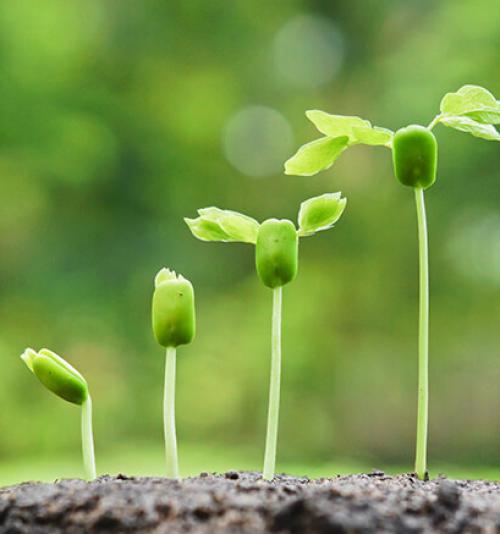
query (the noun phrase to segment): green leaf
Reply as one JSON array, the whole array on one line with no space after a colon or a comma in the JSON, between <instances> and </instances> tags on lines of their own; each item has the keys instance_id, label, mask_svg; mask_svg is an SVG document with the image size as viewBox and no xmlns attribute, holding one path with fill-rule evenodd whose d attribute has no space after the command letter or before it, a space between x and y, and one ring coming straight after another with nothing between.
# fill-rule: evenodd
<instances>
[{"instance_id":1,"label":"green leaf","mask_svg":"<svg viewBox=\"0 0 500 534\"><path fill-rule=\"evenodd\" d=\"M190 219L186 218L185 220L194 236L203 241L242 242L255 244L259 227L259 223L255 220L242 214L228 210L224 210L214 207L197 210L200 216L195 219Z\"/></svg>"},{"instance_id":2,"label":"green leaf","mask_svg":"<svg viewBox=\"0 0 500 534\"><path fill-rule=\"evenodd\" d=\"M298 232L299 236L310 236L317 232L329 229L336 223L341 216L346 206L346 199L341 197L341 192L335 193L327 193L307 200L301 203L298 217L299 227Z\"/></svg>"},{"instance_id":3,"label":"green leaf","mask_svg":"<svg viewBox=\"0 0 500 534\"><path fill-rule=\"evenodd\" d=\"M378 127L373 127L369 121L355 116L348 116L334 115L318 110L310 110L306 112L307 118L313 123L320 132L329 137L347 136L349 139L349 145L359 143L370 145L386 145L391 142L393 134L390 130Z\"/></svg>"},{"instance_id":4,"label":"green leaf","mask_svg":"<svg viewBox=\"0 0 500 534\"><path fill-rule=\"evenodd\" d=\"M250 217L231 210L223 210L215 207L211 207L198 210L199 215L204 218L218 223L223 231L230 237L232 241L251 243L255 244L259 227L259 223L254 219Z\"/></svg>"},{"instance_id":5,"label":"green leaf","mask_svg":"<svg viewBox=\"0 0 500 534\"><path fill-rule=\"evenodd\" d=\"M195 219L184 218L186 223L195 237L203 241L221 241L225 242L230 241L230 237L223 231L218 223L199 217Z\"/></svg>"},{"instance_id":6,"label":"green leaf","mask_svg":"<svg viewBox=\"0 0 500 534\"><path fill-rule=\"evenodd\" d=\"M333 137L348 136L350 141L354 139L353 128L370 128L371 126L370 122L355 116L346 116L329 114L319 110L308 110L306 113L307 118L311 121L320 132L329 137Z\"/></svg>"},{"instance_id":7,"label":"green leaf","mask_svg":"<svg viewBox=\"0 0 500 534\"><path fill-rule=\"evenodd\" d=\"M500 105L496 108L486 108L479 110L467 113L466 116L478 122L485 124L500 124Z\"/></svg>"},{"instance_id":8,"label":"green leaf","mask_svg":"<svg viewBox=\"0 0 500 534\"><path fill-rule=\"evenodd\" d=\"M488 140L493 140L500 141L500 134L493 125L479 123L468 117L460 116L452 116L450 117L442 117L440 120L444 125L464 132L469 133L476 137Z\"/></svg>"},{"instance_id":9,"label":"green leaf","mask_svg":"<svg viewBox=\"0 0 500 534\"><path fill-rule=\"evenodd\" d=\"M446 94L441 102L440 108L443 116L438 116L439 121L445 125L471 134L475 136L489 140L498 140L498 133L492 124L500 124L500 102L497 101L491 92L479 86L473 85L465 85L456 92Z\"/></svg>"},{"instance_id":10,"label":"green leaf","mask_svg":"<svg viewBox=\"0 0 500 534\"><path fill-rule=\"evenodd\" d=\"M375 146L389 146L392 141L393 136L393 132L387 129L374 126L376 127L353 127L353 134L357 143Z\"/></svg>"},{"instance_id":11,"label":"green leaf","mask_svg":"<svg viewBox=\"0 0 500 534\"><path fill-rule=\"evenodd\" d=\"M288 175L311 176L321 171L329 168L345 149L348 145L349 138L345 136L333 138L327 137L321 138L306 144L299 148L295 155L285 162L285 173Z\"/></svg>"},{"instance_id":12,"label":"green leaf","mask_svg":"<svg viewBox=\"0 0 500 534\"><path fill-rule=\"evenodd\" d=\"M465 85L456 92L446 94L441 101L440 108L441 112L445 115L458 116L490 108L496 109L498 104L494 96L487 90L479 86L473 85Z\"/></svg>"}]
</instances>

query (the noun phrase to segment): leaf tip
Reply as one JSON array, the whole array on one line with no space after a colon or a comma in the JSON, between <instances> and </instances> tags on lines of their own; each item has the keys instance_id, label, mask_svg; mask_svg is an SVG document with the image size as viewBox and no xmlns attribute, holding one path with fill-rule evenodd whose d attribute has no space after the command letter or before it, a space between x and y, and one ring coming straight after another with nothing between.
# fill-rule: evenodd
<instances>
[{"instance_id":1,"label":"leaf tip","mask_svg":"<svg viewBox=\"0 0 500 534\"><path fill-rule=\"evenodd\" d=\"M24 362L31 372L33 372L33 362L37 355L36 351L34 349L27 347L24 351L20 356L20 357Z\"/></svg>"},{"instance_id":2,"label":"leaf tip","mask_svg":"<svg viewBox=\"0 0 500 534\"><path fill-rule=\"evenodd\" d=\"M169 281L177 279L177 276L175 271L168 269L170 268L163 267L163 268L159 270L154 279L154 284L155 288L156 288L163 283Z\"/></svg>"}]
</instances>

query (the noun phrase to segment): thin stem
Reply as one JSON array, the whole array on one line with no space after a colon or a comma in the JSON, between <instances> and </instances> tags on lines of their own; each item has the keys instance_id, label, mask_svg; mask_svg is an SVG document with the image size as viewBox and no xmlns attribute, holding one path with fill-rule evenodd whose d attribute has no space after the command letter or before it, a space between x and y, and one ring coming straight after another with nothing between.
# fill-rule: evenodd
<instances>
[{"instance_id":1,"label":"thin stem","mask_svg":"<svg viewBox=\"0 0 500 534\"><path fill-rule=\"evenodd\" d=\"M175 416L175 386L176 364L176 347L167 347L166 352L165 378L164 389L164 431L166 459L166 473L169 478L179 479L179 472L176 435Z\"/></svg>"},{"instance_id":2,"label":"thin stem","mask_svg":"<svg viewBox=\"0 0 500 534\"><path fill-rule=\"evenodd\" d=\"M435 125L439 122L442 116L440 115L442 114L438 114L438 115L434 117L434 118L431 122L427 127L430 130L432 130Z\"/></svg>"},{"instance_id":3,"label":"thin stem","mask_svg":"<svg viewBox=\"0 0 500 534\"><path fill-rule=\"evenodd\" d=\"M417 426L416 457L415 470L419 479L424 479L427 474L427 448L429 391L428 368L429 322L429 269L427 224L423 189L415 187L415 192L418 226L419 252L419 318L418 341L418 403Z\"/></svg>"},{"instance_id":4,"label":"thin stem","mask_svg":"<svg viewBox=\"0 0 500 534\"><path fill-rule=\"evenodd\" d=\"M281 363L281 325L282 303L282 287L278 287L273 289L272 341L272 351L269 400L265 453L264 461L263 476L264 479L270 480L274 477L276 456L279 413L280 391Z\"/></svg>"},{"instance_id":5,"label":"thin stem","mask_svg":"<svg viewBox=\"0 0 500 534\"><path fill-rule=\"evenodd\" d=\"M89 394L82 405L82 417L81 421L82 439L82 447L84 464L86 477L88 480L92 480L96 478L96 472L93 435L92 420L92 400Z\"/></svg>"}]
</instances>

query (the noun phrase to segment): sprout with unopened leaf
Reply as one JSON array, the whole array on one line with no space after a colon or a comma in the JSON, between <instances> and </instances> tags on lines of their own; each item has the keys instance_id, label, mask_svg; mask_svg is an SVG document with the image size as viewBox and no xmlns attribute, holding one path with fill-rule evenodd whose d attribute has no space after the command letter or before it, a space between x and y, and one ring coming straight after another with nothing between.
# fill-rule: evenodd
<instances>
[{"instance_id":1,"label":"sprout with unopened leaf","mask_svg":"<svg viewBox=\"0 0 500 534\"><path fill-rule=\"evenodd\" d=\"M44 348L37 352L28 347L21 356L26 365L44 386L50 391L61 398L71 403L81 406L82 410L81 428L82 432L82 447L85 471L87 479L91 480L95 478L96 474L92 422L92 403L88 388L87 382L80 373L56 353Z\"/></svg>"},{"instance_id":2,"label":"sprout with unopened leaf","mask_svg":"<svg viewBox=\"0 0 500 534\"><path fill-rule=\"evenodd\" d=\"M341 193L331 193L312 198L302 203L298 216L299 229L289 220L268 219L260 225L256 220L236 212L212 207L198 210L199 217L185 220L194 236L204 241L241 242L255 244L255 258L257 275L263 284L273 290L272 339L270 386L263 474L264 479L273 479L275 470L278 429L281 369L281 343L282 287L292 281L296 276L298 268L298 242L300 237L310 236L317 232L329 229L336 223L344 211L346 199L341 197Z\"/></svg>"},{"instance_id":3,"label":"sprout with unopened leaf","mask_svg":"<svg viewBox=\"0 0 500 534\"><path fill-rule=\"evenodd\" d=\"M183 277L168 269L164 268L157 273L154 282L154 290L152 302L152 323L154 336L159 344L166 348L165 376L164 387L164 428L167 474L170 478L179 479L179 472L175 420L175 386L176 364L176 351L178 346L190 343L195 336L195 322L194 291L191 283Z\"/></svg>"},{"instance_id":4,"label":"sprout with unopened leaf","mask_svg":"<svg viewBox=\"0 0 500 534\"><path fill-rule=\"evenodd\" d=\"M392 150L394 173L399 182L414 189L417 213L419 249L419 309L418 348L419 359L418 372L418 406L415 471L420 478L425 478L427 471L428 393L429 288L428 242L424 192L436 181L437 156L437 141L431 130L439 123L483 139L500 141L500 134L493 125L500 124L500 102L486 89L473 85L465 85L456 92L446 94L441 101L440 112L428 126L410 125L395 132L375 126L368 121L359 117L334 115L317 110L306 111L306 116L324 136L304 145L285 163L285 172L290 175L311 176L332 166L336 159L349 147L359 144L383 146Z\"/></svg>"}]
</instances>

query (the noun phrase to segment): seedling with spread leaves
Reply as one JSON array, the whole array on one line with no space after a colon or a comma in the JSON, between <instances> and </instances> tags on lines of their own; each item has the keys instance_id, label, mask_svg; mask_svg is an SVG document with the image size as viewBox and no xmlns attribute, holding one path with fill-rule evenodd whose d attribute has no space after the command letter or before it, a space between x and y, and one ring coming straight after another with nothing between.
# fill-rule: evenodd
<instances>
[{"instance_id":1,"label":"seedling with spread leaves","mask_svg":"<svg viewBox=\"0 0 500 534\"><path fill-rule=\"evenodd\" d=\"M493 125L500 124L500 102L486 89L473 85L465 85L456 92L446 94L441 101L440 112L427 127L414 125L403 128L394 133L388 129L372 126L370 122L358 117L333 115L317 110L306 111L306 115L324 136L301 147L294 156L285 163L285 173L291 175L310 176L329 168L345 149L356 144L378 145L392 149L395 176L401 184L414 188L417 212L419 248L419 283L420 287L419 308L419 322L418 408L415 471L420 478L425 478L427 471L428 393L428 343L429 321L428 243L424 191L435 182L437 162L437 142L431 130L439 123L482 139L500 141L500 134Z\"/></svg>"},{"instance_id":2,"label":"seedling with spread leaves","mask_svg":"<svg viewBox=\"0 0 500 534\"><path fill-rule=\"evenodd\" d=\"M47 389L64 400L82 407L82 417L81 421L83 460L87 479L92 480L96 478L96 474L92 422L92 403L88 388L87 382L79 372L57 354L45 348L37 352L28 347L21 356L26 365Z\"/></svg>"},{"instance_id":3,"label":"seedling with spread leaves","mask_svg":"<svg viewBox=\"0 0 500 534\"><path fill-rule=\"evenodd\" d=\"M278 428L281 368L281 327L282 305L282 287L294 279L298 269L298 237L305 237L330 228L338 221L344 210L346 202L340 192L323 195L309 199L301 204L298 219L299 226L298 231L292 222L288 220L269 219L260 224L254 219L236 212L212 207L198 210L199 217L185 220L194 236L203 241L241 242L255 244L256 271L263 284L273 290L272 335L272 354L267 428L263 474L264 479L273 479L275 468Z\"/></svg>"},{"instance_id":4,"label":"seedling with spread leaves","mask_svg":"<svg viewBox=\"0 0 500 534\"><path fill-rule=\"evenodd\" d=\"M191 283L183 277L168 269L162 268L156 276L154 283L155 287L152 302L152 322L154 335L158 343L166 348L166 357L164 391L164 428L167 474L170 478L179 479L179 472L175 420L175 386L176 364L176 350L178 346L190 343L195 336L195 322L194 291Z\"/></svg>"}]
</instances>

